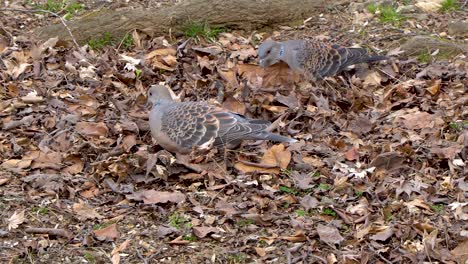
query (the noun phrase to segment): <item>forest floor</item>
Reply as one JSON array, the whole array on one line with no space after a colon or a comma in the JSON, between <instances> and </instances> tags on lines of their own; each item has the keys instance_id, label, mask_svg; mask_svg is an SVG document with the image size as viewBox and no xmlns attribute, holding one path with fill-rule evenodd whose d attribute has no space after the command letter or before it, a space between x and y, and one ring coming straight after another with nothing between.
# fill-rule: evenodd
<instances>
[{"instance_id":1,"label":"forest floor","mask_svg":"<svg viewBox=\"0 0 468 264\"><path fill-rule=\"evenodd\" d=\"M466 263L468 248L468 117L468 76L466 21L451 23L468 16L465 10L430 11L414 5L411 1L402 1L389 8L370 3L344 4L313 16L297 27L284 26L269 32L228 31L195 24L188 27L184 37L150 37L136 31L117 41L110 34L91 40L81 49L54 39L42 43L30 38L35 27L60 22L49 14L0 10L0 263L373 263ZM145 104L147 87L156 83L165 83L183 100L207 100L250 117L275 121L276 132L296 138L298 143L285 145L268 142L246 142L238 148L229 151L213 150L208 154L184 159L161 149L151 138ZM359 65L321 83L305 83L281 64L264 70L257 65L256 47L269 37L279 40L313 37L345 46L360 45L392 59L369 65ZM99 6L97 1L83 1L84 8L71 8L66 4L53 11L72 18ZM161 1L133 1L116 6L103 1L108 7L118 8L158 6ZM11 5L0 3L0 8L32 9L52 7L13 0Z\"/></svg>"}]
</instances>

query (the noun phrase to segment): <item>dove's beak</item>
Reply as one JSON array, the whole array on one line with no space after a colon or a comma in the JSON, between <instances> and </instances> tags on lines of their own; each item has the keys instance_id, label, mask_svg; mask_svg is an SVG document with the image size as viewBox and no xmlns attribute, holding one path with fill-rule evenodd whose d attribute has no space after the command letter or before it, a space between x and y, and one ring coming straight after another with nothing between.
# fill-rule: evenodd
<instances>
[{"instance_id":1,"label":"dove's beak","mask_svg":"<svg viewBox=\"0 0 468 264\"><path fill-rule=\"evenodd\" d=\"M264 68L264 63L265 63L264 59L260 59L259 61L259 65L263 68Z\"/></svg>"},{"instance_id":2,"label":"dove's beak","mask_svg":"<svg viewBox=\"0 0 468 264\"><path fill-rule=\"evenodd\" d=\"M144 106L146 109L151 110L152 106L153 106L151 102L148 100L147 101Z\"/></svg>"}]
</instances>

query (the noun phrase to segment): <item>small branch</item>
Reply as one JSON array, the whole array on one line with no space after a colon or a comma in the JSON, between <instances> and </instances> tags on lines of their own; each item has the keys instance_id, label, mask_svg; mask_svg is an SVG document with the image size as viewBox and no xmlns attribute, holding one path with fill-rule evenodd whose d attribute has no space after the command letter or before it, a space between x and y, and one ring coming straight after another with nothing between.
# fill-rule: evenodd
<instances>
[{"instance_id":1,"label":"small branch","mask_svg":"<svg viewBox=\"0 0 468 264\"><path fill-rule=\"evenodd\" d=\"M79 49L80 47L75 38L71 30L68 26L63 18L59 15L55 13L48 10L38 9L31 10L23 9L18 9L2 8L1 10L0 8L0 12L4 11L19 12L33 13L38 12L46 13L58 18L60 18L59 19L63 25L67 30L75 46Z\"/></svg>"},{"instance_id":2,"label":"small branch","mask_svg":"<svg viewBox=\"0 0 468 264\"><path fill-rule=\"evenodd\" d=\"M239 160L240 163L250 166L261 168L270 169L275 168L279 168L279 166L277 165L272 165L259 163L255 163L247 161Z\"/></svg>"},{"instance_id":3,"label":"small branch","mask_svg":"<svg viewBox=\"0 0 468 264\"><path fill-rule=\"evenodd\" d=\"M46 234L50 236L56 236L63 237L68 239L72 237L73 236L72 233L64 229L46 228L28 228L24 231L27 233L34 234Z\"/></svg>"}]
</instances>

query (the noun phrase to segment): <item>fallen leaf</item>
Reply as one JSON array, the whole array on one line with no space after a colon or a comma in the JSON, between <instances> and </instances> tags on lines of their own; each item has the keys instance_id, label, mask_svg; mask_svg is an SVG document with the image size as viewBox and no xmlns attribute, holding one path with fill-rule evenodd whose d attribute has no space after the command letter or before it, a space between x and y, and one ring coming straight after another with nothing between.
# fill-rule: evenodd
<instances>
[{"instance_id":1,"label":"fallen leaf","mask_svg":"<svg viewBox=\"0 0 468 264\"><path fill-rule=\"evenodd\" d=\"M283 106L267 105L262 105L262 109L263 108L274 113L278 113L281 114L288 110L288 107Z\"/></svg>"},{"instance_id":2,"label":"fallen leaf","mask_svg":"<svg viewBox=\"0 0 468 264\"><path fill-rule=\"evenodd\" d=\"M80 173L81 173L84 167L84 163L80 157L78 156L69 156L71 157L67 157L64 161L65 164L70 164L71 162L71 165L63 169L62 171L69 174L74 175Z\"/></svg>"},{"instance_id":3,"label":"fallen leaf","mask_svg":"<svg viewBox=\"0 0 468 264\"><path fill-rule=\"evenodd\" d=\"M226 201L221 200L217 202L215 206L216 209L221 211L225 213L226 216L231 216L235 215L239 213L232 204L226 202Z\"/></svg>"},{"instance_id":4,"label":"fallen leaf","mask_svg":"<svg viewBox=\"0 0 468 264\"><path fill-rule=\"evenodd\" d=\"M32 161L32 159L11 159L4 161L1 165L1 167L9 169L23 169L27 168L31 165Z\"/></svg>"},{"instance_id":5,"label":"fallen leaf","mask_svg":"<svg viewBox=\"0 0 468 264\"><path fill-rule=\"evenodd\" d=\"M319 223L316 229L318 234L319 234L320 240L326 243L333 244L337 244L341 243L344 239L340 234L338 229L335 227L331 226L327 226L320 224Z\"/></svg>"},{"instance_id":6,"label":"fallen leaf","mask_svg":"<svg viewBox=\"0 0 468 264\"><path fill-rule=\"evenodd\" d=\"M258 247L254 247L254 248L256 252L260 257L264 257L266 254L266 250L263 248Z\"/></svg>"},{"instance_id":7,"label":"fallen leaf","mask_svg":"<svg viewBox=\"0 0 468 264\"><path fill-rule=\"evenodd\" d=\"M302 207L307 210L316 208L317 207L319 202L318 201L315 197L310 196L309 194L301 198L300 199L300 203Z\"/></svg>"},{"instance_id":8,"label":"fallen leaf","mask_svg":"<svg viewBox=\"0 0 468 264\"><path fill-rule=\"evenodd\" d=\"M404 203L408 208L410 212L414 211L414 208L417 207L430 211L430 207L421 199L419 198L417 198L409 202L406 202Z\"/></svg>"},{"instance_id":9,"label":"fallen leaf","mask_svg":"<svg viewBox=\"0 0 468 264\"><path fill-rule=\"evenodd\" d=\"M230 58L235 58L237 57L240 58L238 59L243 61L249 58L250 57L255 57L257 56L257 52L256 51L253 47L249 47L249 48L242 49L235 51L231 52Z\"/></svg>"},{"instance_id":10,"label":"fallen leaf","mask_svg":"<svg viewBox=\"0 0 468 264\"><path fill-rule=\"evenodd\" d=\"M136 145L136 136L133 134L125 136L123 140L122 141L122 146L125 151L125 152L129 152L132 147Z\"/></svg>"},{"instance_id":11,"label":"fallen leaf","mask_svg":"<svg viewBox=\"0 0 468 264\"><path fill-rule=\"evenodd\" d=\"M444 122L440 117L424 112L417 111L417 112L408 113L408 114L401 116L396 120L399 120L406 128L411 129L415 129L430 128L437 126L443 125L445 123Z\"/></svg>"},{"instance_id":12,"label":"fallen leaf","mask_svg":"<svg viewBox=\"0 0 468 264\"><path fill-rule=\"evenodd\" d=\"M20 224L24 223L25 219L25 212L24 210L19 212L15 211L10 217L7 221L8 223L8 230L10 230L18 228Z\"/></svg>"},{"instance_id":13,"label":"fallen leaf","mask_svg":"<svg viewBox=\"0 0 468 264\"><path fill-rule=\"evenodd\" d=\"M224 102L223 101L222 107L227 110L243 115L244 115L246 111L246 105L240 102L235 98L231 96L228 96Z\"/></svg>"},{"instance_id":14,"label":"fallen leaf","mask_svg":"<svg viewBox=\"0 0 468 264\"><path fill-rule=\"evenodd\" d=\"M286 169L288 166L291 160L291 152L284 148L286 147L282 144L279 144L272 146L265 154L262 159L262 163L272 165L277 165L282 169Z\"/></svg>"},{"instance_id":15,"label":"fallen leaf","mask_svg":"<svg viewBox=\"0 0 468 264\"><path fill-rule=\"evenodd\" d=\"M317 228L317 233L319 234L320 240L321 240L326 243L333 244L338 244L345 239L340 235L340 232L336 227L323 225L318 223Z\"/></svg>"},{"instance_id":16,"label":"fallen leaf","mask_svg":"<svg viewBox=\"0 0 468 264\"><path fill-rule=\"evenodd\" d=\"M31 168L35 169L46 168L59 169L62 162L62 154L58 152L51 152L45 153L41 151L33 151L34 154L30 154L29 156L33 156L33 162L31 166Z\"/></svg>"},{"instance_id":17,"label":"fallen leaf","mask_svg":"<svg viewBox=\"0 0 468 264\"><path fill-rule=\"evenodd\" d=\"M433 12L438 11L441 7L443 0L418 0L417 2L416 0L415 6L426 12Z\"/></svg>"},{"instance_id":18,"label":"fallen leaf","mask_svg":"<svg viewBox=\"0 0 468 264\"><path fill-rule=\"evenodd\" d=\"M108 129L105 123L101 122L97 123L91 122L79 122L76 124L76 128L77 132L85 136L92 137L103 137L107 136L108 132Z\"/></svg>"},{"instance_id":19,"label":"fallen leaf","mask_svg":"<svg viewBox=\"0 0 468 264\"><path fill-rule=\"evenodd\" d=\"M448 159L452 159L459 153L463 150L464 146L458 144L454 144L454 145L447 147L434 147L430 149L431 153L435 154L441 157L442 158Z\"/></svg>"},{"instance_id":20,"label":"fallen leaf","mask_svg":"<svg viewBox=\"0 0 468 264\"><path fill-rule=\"evenodd\" d=\"M468 239L464 239L466 240L461 241L451 252L458 261L456 262L459 263L466 263L468 260Z\"/></svg>"},{"instance_id":21,"label":"fallen leaf","mask_svg":"<svg viewBox=\"0 0 468 264\"><path fill-rule=\"evenodd\" d=\"M303 242L307 240L306 236L305 235L302 231L298 231L292 236L281 236L278 238L292 242L296 242L295 243L299 242Z\"/></svg>"},{"instance_id":22,"label":"fallen leaf","mask_svg":"<svg viewBox=\"0 0 468 264\"><path fill-rule=\"evenodd\" d=\"M144 204L154 204L171 202L176 203L180 203L184 201L185 201L186 197L187 196L182 193L178 192L169 192L150 190L144 190L128 195L127 194L127 199L135 200L139 201L143 200Z\"/></svg>"},{"instance_id":23,"label":"fallen leaf","mask_svg":"<svg viewBox=\"0 0 468 264\"><path fill-rule=\"evenodd\" d=\"M368 71L364 78L363 84L365 88L370 87L375 87L380 85L382 80L382 78L378 72L374 71Z\"/></svg>"},{"instance_id":24,"label":"fallen leaf","mask_svg":"<svg viewBox=\"0 0 468 264\"><path fill-rule=\"evenodd\" d=\"M261 162L258 166L255 164L247 164L240 162L236 163L235 166L236 169L245 173L254 172L269 173L273 173L278 174L280 171L280 169L286 169L289 164L291 160L291 152L285 148L284 144L277 144L268 149L261 160Z\"/></svg>"},{"instance_id":25,"label":"fallen leaf","mask_svg":"<svg viewBox=\"0 0 468 264\"><path fill-rule=\"evenodd\" d=\"M398 168L402 165L404 161L404 157L397 152L387 152L385 153L379 154L378 156L373 159L369 165L369 167L376 167L377 169L381 169L390 170Z\"/></svg>"},{"instance_id":26,"label":"fallen leaf","mask_svg":"<svg viewBox=\"0 0 468 264\"><path fill-rule=\"evenodd\" d=\"M393 235L393 228L387 226L384 230L379 232L374 235L370 236L370 239L380 241L385 241Z\"/></svg>"},{"instance_id":27,"label":"fallen leaf","mask_svg":"<svg viewBox=\"0 0 468 264\"><path fill-rule=\"evenodd\" d=\"M434 83L430 86L425 89L432 95L435 95L440 91L441 79L439 79L432 82Z\"/></svg>"},{"instance_id":28,"label":"fallen leaf","mask_svg":"<svg viewBox=\"0 0 468 264\"><path fill-rule=\"evenodd\" d=\"M91 219L101 219L104 217L95 211L97 210L89 205L88 205L81 201L78 203L74 203L72 207L73 211L79 216L77 217L84 220Z\"/></svg>"},{"instance_id":29,"label":"fallen leaf","mask_svg":"<svg viewBox=\"0 0 468 264\"><path fill-rule=\"evenodd\" d=\"M349 149L345 154L345 158L350 161L357 160L359 159L359 153L355 147L353 147Z\"/></svg>"},{"instance_id":30,"label":"fallen leaf","mask_svg":"<svg viewBox=\"0 0 468 264\"><path fill-rule=\"evenodd\" d=\"M116 223L114 223L104 228L96 230L93 230L94 235L96 236L98 240L102 241L106 240L110 241L114 241L116 239L120 236L120 233L118 232Z\"/></svg>"},{"instance_id":31,"label":"fallen leaf","mask_svg":"<svg viewBox=\"0 0 468 264\"><path fill-rule=\"evenodd\" d=\"M199 226L197 227L193 227L192 230L195 235L199 238L203 238L207 236L210 233L217 233L218 231L219 230L215 227L203 227Z\"/></svg>"},{"instance_id":32,"label":"fallen leaf","mask_svg":"<svg viewBox=\"0 0 468 264\"><path fill-rule=\"evenodd\" d=\"M111 254L112 264L119 264L120 262L120 255L119 253L125 250L129 244L130 242L131 241L127 239L127 240L123 242L123 243L118 246L117 246L112 250Z\"/></svg>"},{"instance_id":33,"label":"fallen leaf","mask_svg":"<svg viewBox=\"0 0 468 264\"><path fill-rule=\"evenodd\" d=\"M218 69L218 72L221 77L227 82L228 86L228 87L235 88L239 86L239 84L237 80L236 73L232 70L222 70Z\"/></svg>"}]
</instances>

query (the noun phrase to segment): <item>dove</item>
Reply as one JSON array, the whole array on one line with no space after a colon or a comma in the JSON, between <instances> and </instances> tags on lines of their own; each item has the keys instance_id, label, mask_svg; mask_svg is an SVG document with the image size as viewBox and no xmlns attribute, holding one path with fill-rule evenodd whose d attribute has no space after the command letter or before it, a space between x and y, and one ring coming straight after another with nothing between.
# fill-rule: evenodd
<instances>
[{"instance_id":1,"label":"dove","mask_svg":"<svg viewBox=\"0 0 468 264\"><path fill-rule=\"evenodd\" d=\"M365 49L361 48L353 48L341 47L337 45L331 45L315 39L308 39L306 40L290 40L282 42L270 40L267 40L259 46L258 51L259 63L261 67L267 67L281 61L285 62L293 70L301 73L310 81L316 81L321 80L325 77L334 75L349 66L360 63L364 63L388 59L387 57L378 55L369 55Z\"/></svg>"},{"instance_id":2,"label":"dove","mask_svg":"<svg viewBox=\"0 0 468 264\"><path fill-rule=\"evenodd\" d=\"M268 132L267 129L271 124L269 121L247 118L241 115L204 102L177 102L172 99L169 89L164 86L158 85L152 85L148 91L148 103L152 104L152 108L149 114L149 122L151 134L162 147L169 151L182 154L189 154L194 148L200 148L230 146L238 145L243 140L267 140L292 143L297 141L295 139Z\"/></svg>"}]
</instances>

